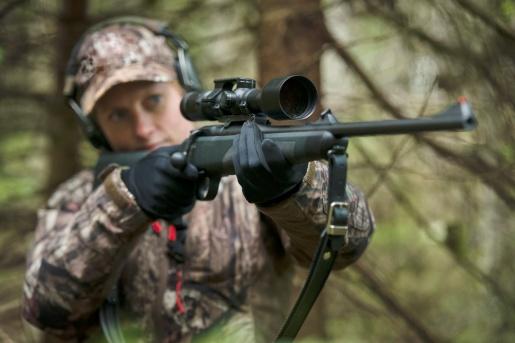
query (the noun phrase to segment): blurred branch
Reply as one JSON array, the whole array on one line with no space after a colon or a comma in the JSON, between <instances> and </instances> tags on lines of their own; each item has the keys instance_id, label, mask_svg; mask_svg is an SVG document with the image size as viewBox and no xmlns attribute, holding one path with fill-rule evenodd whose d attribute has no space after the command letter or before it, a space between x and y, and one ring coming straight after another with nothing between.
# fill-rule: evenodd
<instances>
[{"instance_id":1,"label":"blurred branch","mask_svg":"<svg viewBox=\"0 0 515 343\"><path fill-rule=\"evenodd\" d=\"M366 37L359 39L354 40L347 43L347 48L358 46L362 44L378 43L381 42L388 40L392 38L391 34L386 35L385 33L385 35L381 35L369 37Z\"/></svg>"},{"instance_id":2,"label":"blurred branch","mask_svg":"<svg viewBox=\"0 0 515 343\"><path fill-rule=\"evenodd\" d=\"M375 101L378 102L379 106L388 112L392 114L397 118L404 118L400 113L400 109L393 104L388 101L385 94L380 90L359 64L350 54L346 48L341 44L337 42L332 34L326 29L328 43L330 44L335 51L344 61L347 65L360 79L365 85L372 95Z\"/></svg>"},{"instance_id":3,"label":"blurred branch","mask_svg":"<svg viewBox=\"0 0 515 343\"><path fill-rule=\"evenodd\" d=\"M382 183L387 174L394 166L398 160L401 156L401 153L405 145L406 145L410 138L411 137L407 136L402 138L403 139L395 149L393 149L393 153L390 162L386 168L382 168L379 172L379 176L372 188L368 190L366 194L369 199L372 195ZM423 103L419 112L419 116L423 115L426 109L429 102L430 97L434 88L436 84L436 78L427 93Z\"/></svg>"},{"instance_id":4,"label":"blurred branch","mask_svg":"<svg viewBox=\"0 0 515 343\"><path fill-rule=\"evenodd\" d=\"M515 42L515 34L509 29L501 24L495 19L491 17L488 13L473 3L472 3L467 0L455 0L456 4L457 3L468 12L478 18L486 25L492 28L496 32L503 37L512 41Z\"/></svg>"},{"instance_id":5,"label":"blurred branch","mask_svg":"<svg viewBox=\"0 0 515 343\"><path fill-rule=\"evenodd\" d=\"M0 9L0 20L1 20L17 7L21 5L28 0L14 0L7 3L1 8Z\"/></svg>"},{"instance_id":6,"label":"blurred branch","mask_svg":"<svg viewBox=\"0 0 515 343\"><path fill-rule=\"evenodd\" d=\"M378 175L376 182L367 190L366 195L367 198L371 198L380 186L384 183L384 179L393 168L401 156L401 153L408 142L409 142L410 138L411 137L407 136L402 138L402 140L393 150L392 157L391 155L390 161L387 166L383 167L379 167L375 170Z\"/></svg>"},{"instance_id":7,"label":"blurred branch","mask_svg":"<svg viewBox=\"0 0 515 343\"><path fill-rule=\"evenodd\" d=\"M169 19L169 23L172 25L174 21L179 21L184 20L189 18L196 13L199 9L206 10L206 7L209 6L209 11L213 10L213 13L223 13L228 8L223 8L224 4L222 2L221 4L217 2L209 4L210 5L206 4L206 0L191 0L187 2L187 6L171 14L174 16ZM219 9L214 8L216 6L223 7ZM227 4L224 5L227 6Z\"/></svg>"},{"instance_id":8,"label":"blurred branch","mask_svg":"<svg viewBox=\"0 0 515 343\"><path fill-rule=\"evenodd\" d=\"M353 309L357 309L369 315L376 317L382 316L386 316L388 314L383 309L377 308L373 305L367 303L361 299L359 295L349 289L348 284L348 280L345 280L345 273L337 273L333 272L332 277L328 281L328 286L334 283L338 293L343 295L351 304Z\"/></svg>"},{"instance_id":9,"label":"blurred branch","mask_svg":"<svg viewBox=\"0 0 515 343\"><path fill-rule=\"evenodd\" d=\"M228 31L213 33L203 36L199 37L195 42L198 46L204 46L209 44L218 43L221 41L229 39L233 39L239 36L239 35L246 34L256 29L256 25L248 25L247 24L240 26L236 27Z\"/></svg>"},{"instance_id":10,"label":"blurred branch","mask_svg":"<svg viewBox=\"0 0 515 343\"><path fill-rule=\"evenodd\" d=\"M414 134L417 140L427 145L439 156L449 161L455 165L461 166L467 170L472 174L477 176L501 198L510 209L515 209L515 194L512 194L511 190L515 189L515 176L510 176L509 172L504 174L499 174L499 166L492 165L476 153L471 156L463 156L451 150L420 134ZM406 117L398 107L389 101L385 93L381 90L358 62L349 52L347 48L336 40L326 27L326 40L350 68L359 78L365 85L370 92L374 101L382 108L394 117L398 119L405 119Z\"/></svg>"},{"instance_id":11,"label":"blurred branch","mask_svg":"<svg viewBox=\"0 0 515 343\"><path fill-rule=\"evenodd\" d=\"M5 88L0 88L0 100L6 99L10 99L25 101L34 101L38 103L46 108L50 108L51 104L55 103L55 98L48 94L44 93L35 92L31 92L25 89Z\"/></svg>"},{"instance_id":12,"label":"blurred branch","mask_svg":"<svg viewBox=\"0 0 515 343\"><path fill-rule=\"evenodd\" d=\"M8 343L14 343L15 341L10 338L8 334L1 329L0 330L0 338L1 338L3 342Z\"/></svg>"},{"instance_id":13,"label":"blurred branch","mask_svg":"<svg viewBox=\"0 0 515 343\"><path fill-rule=\"evenodd\" d=\"M352 265L352 269L358 273L362 279L366 287L383 302L388 309L404 320L404 321L413 332L424 342L441 342L446 340L439 337L436 333L432 332L429 328L425 327L421 320L418 319L416 315L412 313L402 306L392 293L389 292L387 288L383 286L383 282L368 268L362 260L358 260L355 264Z\"/></svg>"},{"instance_id":14,"label":"blurred branch","mask_svg":"<svg viewBox=\"0 0 515 343\"><path fill-rule=\"evenodd\" d=\"M410 215L421 229L426 233L427 237L444 249L452 256L460 267L479 282L487 287L497 299L499 304L511 308L515 308L515 300L511 295L504 291L496 281L488 275L484 273L465 256L460 256L456 254L443 242L434 237L429 230L430 224L429 222L409 199L388 175L384 175L383 180L385 185L390 191L394 197L397 203L405 209L406 213ZM376 170L380 168L374 161L372 157L368 153L359 143L353 144L370 165Z\"/></svg>"},{"instance_id":15,"label":"blurred branch","mask_svg":"<svg viewBox=\"0 0 515 343\"><path fill-rule=\"evenodd\" d=\"M469 156L462 156L455 152L423 136L416 135L416 139L424 143L440 156L453 164L464 168L479 178L485 185L489 186L510 209L515 210L515 195L513 191L515 188L515 177L510 169L505 170L500 166L492 165L476 153Z\"/></svg>"},{"instance_id":16,"label":"blurred branch","mask_svg":"<svg viewBox=\"0 0 515 343\"><path fill-rule=\"evenodd\" d=\"M373 4L369 1L365 0L370 12L377 15L391 25L401 31L410 35L431 48L435 52L440 55L445 55L459 60L468 65L473 65L472 70L480 73L487 80L494 90L496 95L504 102L515 108L515 99L512 95L511 90L504 87L496 77L496 75L493 71L493 63L490 59L493 57L499 57L495 54L489 55L491 49L485 48L485 55L480 55L471 49L471 45L466 42L457 46L452 46L433 37L421 29L413 26L409 24L409 19L404 13L387 10Z\"/></svg>"},{"instance_id":17,"label":"blurred branch","mask_svg":"<svg viewBox=\"0 0 515 343\"><path fill-rule=\"evenodd\" d=\"M177 25L174 24L187 21L192 15L196 14L199 10L206 11L211 11L211 7L213 13L224 13L224 10L230 9L231 5L224 3L206 4L206 0L191 0L186 2L186 6L175 11L160 13L159 18L165 18L172 30L175 30ZM149 12L157 3L147 6L140 4L136 4L133 6L129 7L125 5L116 8L112 10L105 11L89 20L92 24L98 22L119 16L140 16ZM154 15L151 17L155 17L155 13Z\"/></svg>"}]
</instances>

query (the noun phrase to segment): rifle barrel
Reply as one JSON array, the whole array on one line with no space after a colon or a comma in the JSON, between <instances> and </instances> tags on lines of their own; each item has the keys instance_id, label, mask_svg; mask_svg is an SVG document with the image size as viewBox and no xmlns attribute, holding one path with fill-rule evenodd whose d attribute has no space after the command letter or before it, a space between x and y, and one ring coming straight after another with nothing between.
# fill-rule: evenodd
<instances>
[{"instance_id":1,"label":"rifle barrel","mask_svg":"<svg viewBox=\"0 0 515 343\"><path fill-rule=\"evenodd\" d=\"M443 112L431 116L408 119L402 119L341 123L329 124L321 123L317 123L300 126L289 127L286 129L279 127L267 127L263 131L267 133L292 132L302 132L316 130L326 131L330 132L336 137L349 137L379 135L386 135L405 134L432 131L471 130L475 128L477 124L475 117L467 102L461 102L451 106Z\"/></svg>"}]
</instances>

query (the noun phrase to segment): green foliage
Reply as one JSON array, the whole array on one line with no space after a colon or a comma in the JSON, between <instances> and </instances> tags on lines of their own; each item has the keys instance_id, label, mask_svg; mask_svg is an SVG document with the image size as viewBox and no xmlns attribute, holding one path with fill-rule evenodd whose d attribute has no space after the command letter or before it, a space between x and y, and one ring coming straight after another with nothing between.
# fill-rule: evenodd
<instances>
[{"instance_id":1,"label":"green foliage","mask_svg":"<svg viewBox=\"0 0 515 343\"><path fill-rule=\"evenodd\" d=\"M467 241L467 231L463 226L458 223L452 223L447 226L447 235L445 241L445 243L451 252L458 258L462 258L466 256L468 239Z\"/></svg>"},{"instance_id":2,"label":"green foliage","mask_svg":"<svg viewBox=\"0 0 515 343\"><path fill-rule=\"evenodd\" d=\"M507 144L506 144L499 147L499 152L503 158L505 158L508 163L515 163L515 146Z\"/></svg>"},{"instance_id":3,"label":"green foliage","mask_svg":"<svg viewBox=\"0 0 515 343\"><path fill-rule=\"evenodd\" d=\"M514 18L515 16L515 1L513 0L502 0L500 3L500 7L503 18L508 22Z\"/></svg>"},{"instance_id":4,"label":"green foliage","mask_svg":"<svg viewBox=\"0 0 515 343\"><path fill-rule=\"evenodd\" d=\"M97 160L98 156L98 152L87 140L83 140L81 145L80 146L80 153L82 165L86 167L93 167L95 164Z\"/></svg>"},{"instance_id":5,"label":"green foliage","mask_svg":"<svg viewBox=\"0 0 515 343\"><path fill-rule=\"evenodd\" d=\"M23 132L5 137L0 143L0 156L2 156L0 170L0 204L10 204L21 201L27 204L37 204L40 200L40 196L39 192L45 176L41 171L44 165L44 156L35 153L44 140L42 136Z\"/></svg>"}]
</instances>

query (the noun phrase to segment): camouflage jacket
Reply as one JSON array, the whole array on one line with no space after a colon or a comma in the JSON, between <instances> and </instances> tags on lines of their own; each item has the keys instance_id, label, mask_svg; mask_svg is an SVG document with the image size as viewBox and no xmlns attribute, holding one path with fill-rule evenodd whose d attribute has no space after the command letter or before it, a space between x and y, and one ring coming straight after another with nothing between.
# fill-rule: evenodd
<instances>
[{"instance_id":1,"label":"camouflage jacket","mask_svg":"<svg viewBox=\"0 0 515 343\"><path fill-rule=\"evenodd\" d=\"M198 341L217 326L222 335L240 335L238 340L248 342L269 341L287 314L294 262L308 266L326 220L327 167L321 162L312 162L298 192L272 207L258 208L246 201L234 176L223 178L219 193L213 201L196 203L192 211L183 218L188 230L180 231L178 225L150 221L139 208L121 180L119 167L110 172L99 187L93 190L93 173L87 169L61 185L49 200L47 206L39 211L34 243L28 255L28 266L24 287L23 317L26 321L43 332L45 337L58 337L65 341L82 341L99 334L98 310L114 283L118 282L124 316L121 322L125 332L142 331L145 341L179 342ZM350 201L350 243L340 255L335 267L344 268L361 255L374 228L373 218L362 194L349 184L347 191ZM236 331L246 331L242 335L231 328L230 321L235 321Z\"/></svg>"}]
</instances>

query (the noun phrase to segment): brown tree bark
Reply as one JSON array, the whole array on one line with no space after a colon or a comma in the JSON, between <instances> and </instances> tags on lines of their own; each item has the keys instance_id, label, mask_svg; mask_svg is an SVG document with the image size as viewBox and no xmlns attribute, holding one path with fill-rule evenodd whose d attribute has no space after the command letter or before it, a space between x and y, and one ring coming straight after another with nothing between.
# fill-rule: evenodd
<instances>
[{"instance_id":1,"label":"brown tree bark","mask_svg":"<svg viewBox=\"0 0 515 343\"><path fill-rule=\"evenodd\" d=\"M262 85L274 78L294 74L304 75L313 81L316 87L320 90L320 58L324 42L323 40L324 18L321 8L320 0L286 0L282 1L268 0L262 0L258 3L260 14L260 21L258 29L258 73L259 83ZM323 339L328 337L325 326L325 301L322 291L301 331L299 336L316 336ZM310 120L318 119L320 111L320 106Z\"/></svg>"},{"instance_id":2,"label":"brown tree bark","mask_svg":"<svg viewBox=\"0 0 515 343\"><path fill-rule=\"evenodd\" d=\"M55 94L56 101L47 117L47 131L49 142L48 149L48 167L49 173L45 188L47 194L54 190L57 185L65 180L78 171L81 166L79 152L80 134L78 134L77 124L71 110L66 107L64 101L58 101L63 98L62 91L64 83L64 77L67 61L71 50L85 28L87 24L87 0L78 0L74 1L62 0L61 5L61 12L57 20L57 28L55 69L57 80Z\"/></svg>"},{"instance_id":3,"label":"brown tree bark","mask_svg":"<svg viewBox=\"0 0 515 343\"><path fill-rule=\"evenodd\" d=\"M320 0L286 0L282 1L266 0L259 1L260 21L258 31L258 76L261 85L276 77L294 74L301 74L312 80L317 88L320 89L320 58L324 41L324 18L321 8ZM318 118L320 106L318 106L318 110L312 120Z\"/></svg>"}]
</instances>

